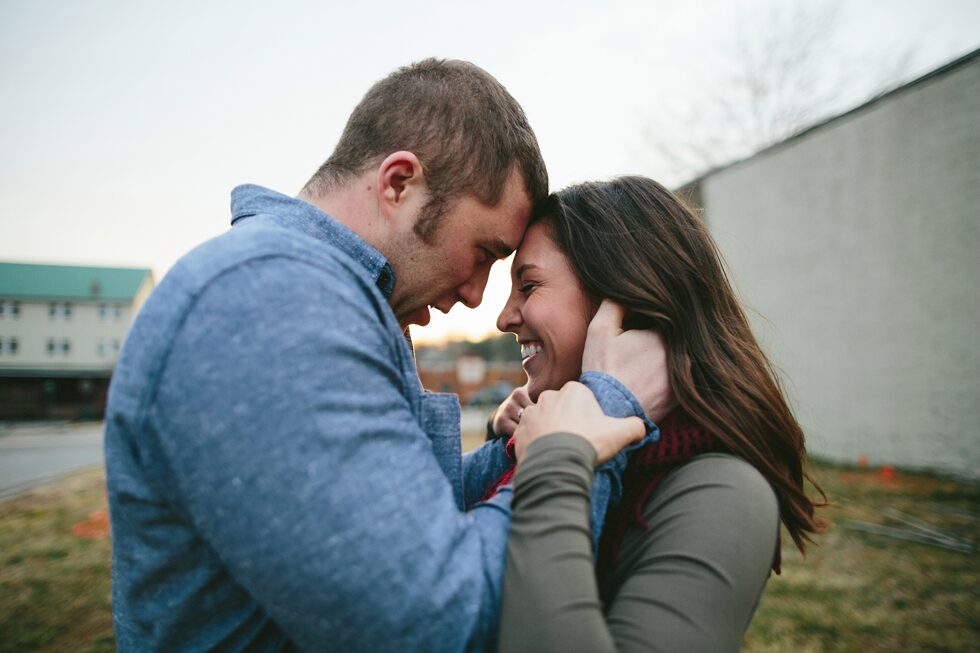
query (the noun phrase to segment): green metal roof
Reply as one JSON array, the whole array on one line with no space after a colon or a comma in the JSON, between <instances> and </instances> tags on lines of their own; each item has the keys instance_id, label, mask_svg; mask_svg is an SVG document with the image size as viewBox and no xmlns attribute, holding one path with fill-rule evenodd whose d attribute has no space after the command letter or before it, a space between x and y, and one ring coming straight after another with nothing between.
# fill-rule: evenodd
<instances>
[{"instance_id":1,"label":"green metal roof","mask_svg":"<svg viewBox=\"0 0 980 653\"><path fill-rule=\"evenodd\" d=\"M146 279L153 276L149 268L114 268L12 263L0 262L0 297L12 297L28 299L124 300L132 300Z\"/></svg>"}]
</instances>

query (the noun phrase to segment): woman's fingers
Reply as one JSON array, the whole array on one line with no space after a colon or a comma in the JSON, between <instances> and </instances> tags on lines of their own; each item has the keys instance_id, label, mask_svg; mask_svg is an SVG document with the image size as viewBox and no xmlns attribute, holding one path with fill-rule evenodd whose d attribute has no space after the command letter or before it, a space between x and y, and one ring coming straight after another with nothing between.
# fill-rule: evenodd
<instances>
[{"instance_id":1,"label":"woman's fingers","mask_svg":"<svg viewBox=\"0 0 980 653\"><path fill-rule=\"evenodd\" d=\"M614 457L623 447L642 438L645 433L645 425L641 419L634 417L623 419L609 417L605 415L589 389L577 382L570 382L559 391L546 391L541 393L536 404L526 407L515 433L515 448L518 461L522 460L527 449L533 441L545 435L558 432L567 432L579 434L591 443L596 451L598 465Z\"/></svg>"}]
</instances>

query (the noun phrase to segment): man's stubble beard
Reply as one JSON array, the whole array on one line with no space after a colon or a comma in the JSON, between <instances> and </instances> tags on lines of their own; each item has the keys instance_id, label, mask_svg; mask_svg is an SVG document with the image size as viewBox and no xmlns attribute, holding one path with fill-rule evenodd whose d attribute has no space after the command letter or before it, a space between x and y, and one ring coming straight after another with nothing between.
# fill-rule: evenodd
<instances>
[{"instance_id":1,"label":"man's stubble beard","mask_svg":"<svg viewBox=\"0 0 980 653\"><path fill-rule=\"evenodd\" d=\"M400 325L404 329L415 322L410 321L420 313L422 309L438 301L442 293L432 294L432 285L438 285L439 279L432 279L431 273L433 265L438 265L439 259L432 251L439 243L438 238L446 211L444 206L431 205L431 201L422 207L410 233L401 234L390 242L388 260L396 262L393 266L395 282L391 305ZM400 288L404 294L399 293Z\"/></svg>"}]
</instances>

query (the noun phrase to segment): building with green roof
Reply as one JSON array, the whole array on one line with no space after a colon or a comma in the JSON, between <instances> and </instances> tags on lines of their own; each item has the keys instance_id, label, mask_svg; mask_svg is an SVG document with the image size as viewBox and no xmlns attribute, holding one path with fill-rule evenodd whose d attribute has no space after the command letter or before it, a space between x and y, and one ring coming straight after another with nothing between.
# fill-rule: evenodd
<instances>
[{"instance_id":1,"label":"building with green roof","mask_svg":"<svg viewBox=\"0 0 980 653\"><path fill-rule=\"evenodd\" d=\"M153 274L149 268L122 268L0 262L0 419L65 419L102 416L108 383L126 335L137 311L154 286Z\"/></svg>"}]
</instances>

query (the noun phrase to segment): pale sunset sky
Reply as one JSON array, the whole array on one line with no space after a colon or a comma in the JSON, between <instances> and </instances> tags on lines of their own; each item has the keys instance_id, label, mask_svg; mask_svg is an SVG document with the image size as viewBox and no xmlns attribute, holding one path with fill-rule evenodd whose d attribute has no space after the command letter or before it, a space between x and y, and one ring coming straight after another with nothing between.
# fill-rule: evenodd
<instances>
[{"instance_id":1,"label":"pale sunset sky","mask_svg":"<svg viewBox=\"0 0 980 653\"><path fill-rule=\"evenodd\" d=\"M90 0L3 0L0 13L0 261L151 267L159 280L183 253L229 227L229 191L240 183L256 183L293 195L332 150L351 109L371 84L399 66L430 56L467 59L493 73L522 104L541 144L554 190L574 182L632 173L651 175L672 186L685 176L651 151L649 138L669 137L663 107L693 107L722 73L741 24L743 35L764 32L771 12L827 6L834 16L833 48L839 68L820 73L845 79L831 105L841 111L862 101L880 85L882 71L893 66L892 83L910 79L980 46L980 4L974 0L860 0L828 2L796 0L595 2L511 2L333 3L304 1L224 2ZM509 287L506 262L495 265L482 307L472 311L458 306L448 317L435 313L429 327L412 331L417 342L490 334Z\"/></svg>"}]
</instances>

